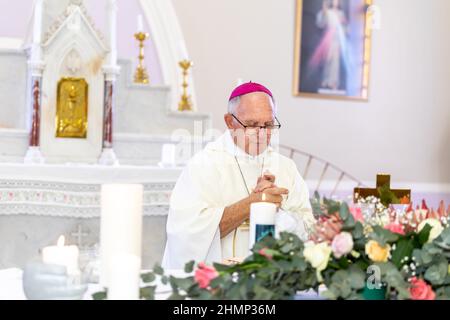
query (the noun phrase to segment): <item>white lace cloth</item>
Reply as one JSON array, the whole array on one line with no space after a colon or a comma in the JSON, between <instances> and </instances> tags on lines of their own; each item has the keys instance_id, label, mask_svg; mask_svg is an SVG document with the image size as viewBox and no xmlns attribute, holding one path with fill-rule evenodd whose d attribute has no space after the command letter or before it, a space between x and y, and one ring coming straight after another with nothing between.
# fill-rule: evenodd
<instances>
[{"instance_id":1,"label":"white lace cloth","mask_svg":"<svg viewBox=\"0 0 450 320\"><path fill-rule=\"evenodd\" d=\"M167 215L169 206L170 194L181 171L177 168L169 168L126 166L113 167L93 165L38 165L0 164L0 215L15 215L20 214L54 216L77 218L92 218L100 216L100 189L102 183L140 183L144 185L144 215Z\"/></svg>"}]
</instances>

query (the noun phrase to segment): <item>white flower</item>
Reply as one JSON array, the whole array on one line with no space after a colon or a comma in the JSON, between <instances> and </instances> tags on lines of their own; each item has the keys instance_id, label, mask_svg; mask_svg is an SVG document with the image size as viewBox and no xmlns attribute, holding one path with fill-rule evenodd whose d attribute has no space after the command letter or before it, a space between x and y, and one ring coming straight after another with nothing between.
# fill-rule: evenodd
<instances>
[{"instance_id":1,"label":"white flower","mask_svg":"<svg viewBox=\"0 0 450 320\"><path fill-rule=\"evenodd\" d=\"M303 253L305 258L312 266L315 270L316 268L318 280L321 281L321 277L320 272L326 269L332 250L328 243L324 242L317 244L313 242L309 241L310 242L305 243L305 247Z\"/></svg>"},{"instance_id":2,"label":"white flower","mask_svg":"<svg viewBox=\"0 0 450 320\"><path fill-rule=\"evenodd\" d=\"M419 233L423 228L424 228L426 224L430 225L432 228L429 235L428 243L432 242L432 241L438 237L444 229L440 222L436 219L431 218L425 220L420 223L417 229Z\"/></svg>"}]
</instances>

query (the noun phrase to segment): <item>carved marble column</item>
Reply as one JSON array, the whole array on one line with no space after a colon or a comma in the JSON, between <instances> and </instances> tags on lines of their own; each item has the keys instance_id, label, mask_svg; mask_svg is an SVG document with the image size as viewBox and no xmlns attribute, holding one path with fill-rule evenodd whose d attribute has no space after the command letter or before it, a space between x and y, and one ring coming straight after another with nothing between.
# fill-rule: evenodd
<instances>
[{"instance_id":1,"label":"carved marble column","mask_svg":"<svg viewBox=\"0 0 450 320\"><path fill-rule=\"evenodd\" d=\"M105 86L104 107L103 140L102 153L99 159L99 163L105 165L118 165L119 163L113 149L113 121L115 101L115 87L116 79L120 72L120 68L117 64L117 4L116 0L108 0L107 4L109 37L109 44L110 50L108 54L106 65L102 68L105 75Z\"/></svg>"},{"instance_id":2,"label":"carved marble column","mask_svg":"<svg viewBox=\"0 0 450 320\"><path fill-rule=\"evenodd\" d=\"M41 94L41 79L38 77L34 77L32 80L32 118L30 134L29 147L39 147L40 139L40 110L41 98L40 100Z\"/></svg>"},{"instance_id":3,"label":"carved marble column","mask_svg":"<svg viewBox=\"0 0 450 320\"><path fill-rule=\"evenodd\" d=\"M29 107L28 109L31 116L29 138L29 147L23 161L28 164L33 163L43 163L44 161L40 148L40 129L41 97L41 90L42 76L44 68L44 64L42 60L42 49L41 45L42 25L43 0L38 0L35 2L34 13L33 40L31 47L28 65L30 79L29 92Z\"/></svg>"}]
</instances>

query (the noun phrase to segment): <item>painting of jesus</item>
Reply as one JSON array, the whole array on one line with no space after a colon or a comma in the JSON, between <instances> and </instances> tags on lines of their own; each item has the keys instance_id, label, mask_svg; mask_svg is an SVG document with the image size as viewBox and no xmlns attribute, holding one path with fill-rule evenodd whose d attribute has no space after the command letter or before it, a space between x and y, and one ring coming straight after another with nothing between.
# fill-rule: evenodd
<instances>
[{"instance_id":1,"label":"painting of jesus","mask_svg":"<svg viewBox=\"0 0 450 320\"><path fill-rule=\"evenodd\" d=\"M297 0L297 13L294 78L294 95L302 96L368 100L368 89L371 31L368 19L367 9L372 0Z\"/></svg>"}]
</instances>

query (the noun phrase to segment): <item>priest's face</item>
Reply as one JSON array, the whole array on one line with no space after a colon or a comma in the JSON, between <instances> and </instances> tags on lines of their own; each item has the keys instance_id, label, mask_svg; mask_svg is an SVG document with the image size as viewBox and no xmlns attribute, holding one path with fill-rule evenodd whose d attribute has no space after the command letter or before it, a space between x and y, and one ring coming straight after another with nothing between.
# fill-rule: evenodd
<instances>
[{"instance_id":1,"label":"priest's face","mask_svg":"<svg viewBox=\"0 0 450 320\"><path fill-rule=\"evenodd\" d=\"M233 114L225 114L225 121L234 139L235 144L250 155L255 156L265 151L271 140L271 130L258 128L273 124L275 120L274 115L274 107L272 99L267 94L260 92L256 92L241 96L239 104L235 108Z\"/></svg>"}]
</instances>

